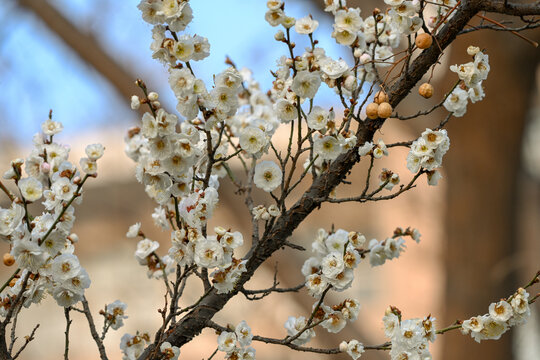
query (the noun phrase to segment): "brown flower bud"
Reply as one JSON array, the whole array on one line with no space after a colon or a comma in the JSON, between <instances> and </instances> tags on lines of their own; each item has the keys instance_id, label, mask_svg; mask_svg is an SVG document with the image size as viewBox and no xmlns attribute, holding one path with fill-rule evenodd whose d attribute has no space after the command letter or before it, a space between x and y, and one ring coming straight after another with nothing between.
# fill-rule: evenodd
<instances>
[{"instance_id":1,"label":"brown flower bud","mask_svg":"<svg viewBox=\"0 0 540 360\"><path fill-rule=\"evenodd\" d=\"M433 91L434 90L432 85L428 83L423 83L419 88L419 94L423 97L427 99L433 96Z\"/></svg>"},{"instance_id":2,"label":"brown flower bud","mask_svg":"<svg viewBox=\"0 0 540 360\"><path fill-rule=\"evenodd\" d=\"M374 102L378 104L380 104L384 102L388 102L389 99L387 94L382 90L381 90L377 92L374 97Z\"/></svg>"},{"instance_id":3,"label":"brown flower bud","mask_svg":"<svg viewBox=\"0 0 540 360\"><path fill-rule=\"evenodd\" d=\"M426 33L422 33L417 36L415 42L416 46L420 49L426 49L430 47L432 45L433 39L431 35Z\"/></svg>"},{"instance_id":4,"label":"brown flower bud","mask_svg":"<svg viewBox=\"0 0 540 360\"><path fill-rule=\"evenodd\" d=\"M366 106L366 114L369 119L374 119L378 118L378 109L379 105L376 103L371 103Z\"/></svg>"},{"instance_id":5,"label":"brown flower bud","mask_svg":"<svg viewBox=\"0 0 540 360\"><path fill-rule=\"evenodd\" d=\"M12 266L15 262L15 258L10 253L6 253L3 255L3 259L4 265L8 266Z\"/></svg>"},{"instance_id":6,"label":"brown flower bud","mask_svg":"<svg viewBox=\"0 0 540 360\"><path fill-rule=\"evenodd\" d=\"M385 119L391 116L392 112L392 107L388 102L384 102L378 105L378 117Z\"/></svg>"}]
</instances>

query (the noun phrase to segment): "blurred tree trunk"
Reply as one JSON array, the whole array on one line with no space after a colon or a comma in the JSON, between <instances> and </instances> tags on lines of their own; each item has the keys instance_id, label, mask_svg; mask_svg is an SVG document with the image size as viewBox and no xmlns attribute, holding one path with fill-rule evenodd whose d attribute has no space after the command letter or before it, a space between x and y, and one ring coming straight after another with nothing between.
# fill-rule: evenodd
<instances>
[{"instance_id":1,"label":"blurred tree trunk","mask_svg":"<svg viewBox=\"0 0 540 360\"><path fill-rule=\"evenodd\" d=\"M470 44L485 48L490 57L491 71L485 83L486 97L482 102L470 105L464 118L451 119L448 129L451 140L451 151L447 154L444 165L447 176L446 250L444 254L447 278L445 299L443 305L447 313L440 326L446 325L458 319L486 313L489 304L511 294L519 285L517 275L520 265L514 256L517 250L517 226L518 176L521 169L521 147L523 131L533 92L536 68L539 58L538 50L510 33L485 31L463 36L453 43L450 64L467 63L466 49ZM483 341L481 347L468 336L452 333L444 336L443 359L468 359L474 354L476 359L512 359L511 334L505 334L499 341ZM536 31L527 33L532 38L538 35Z\"/></svg>"}]
</instances>

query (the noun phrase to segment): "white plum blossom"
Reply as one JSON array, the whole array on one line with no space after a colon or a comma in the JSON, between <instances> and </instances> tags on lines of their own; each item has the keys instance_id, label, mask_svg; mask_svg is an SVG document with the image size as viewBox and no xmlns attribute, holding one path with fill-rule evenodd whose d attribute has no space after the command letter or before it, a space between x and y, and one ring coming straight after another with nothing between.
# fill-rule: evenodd
<instances>
[{"instance_id":1,"label":"white plum blossom","mask_svg":"<svg viewBox=\"0 0 540 360\"><path fill-rule=\"evenodd\" d=\"M246 347L250 345L252 341L253 335L251 331L251 329L248 325L245 320L243 320L236 326L235 331L235 332L237 339L237 340L242 347Z\"/></svg>"},{"instance_id":2,"label":"white plum blossom","mask_svg":"<svg viewBox=\"0 0 540 360\"><path fill-rule=\"evenodd\" d=\"M271 192L279 187L282 181L282 173L280 168L277 164L272 161L261 161L256 165L254 174L253 178L255 186L267 192Z\"/></svg>"},{"instance_id":3,"label":"white plum blossom","mask_svg":"<svg viewBox=\"0 0 540 360\"><path fill-rule=\"evenodd\" d=\"M284 326L287 331L288 336L294 336L298 334L302 330L303 330L307 323L306 317L301 316L297 318L292 316L289 316L287 321L286 321ZM302 345L308 342L315 336L315 332L313 328L306 330L299 336L295 340L291 342L296 345Z\"/></svg>"},{"instance_id":4,"label":"white plum blossom","mask_svg":"<svg viewBox=\"0 0 540 360\"><path fill-rule=\"evenodd\" d=\"M308 98L313 99L318 90L321 82L320 76L316 73L310 72L306 70L297 73L297 74L294 78L291 88L300 98Z\"/></svg>"},{"instance_id":5,"label":"white plum blossom","mask_svg":"<svg viewBox=\"0 0 540 360\"><path fill-rule=\"evenodd\" d=\"M99 144L94 144L88 145L85 149L86 154L89 159L93 161L95 161L99 159L103 156L105 148L103 145L98 143Z\"/></svg>"},{"instance_id":6,"label":"white plum blossom","mask_svg":"<svg viewBox=\"0 0 540 360\"><path fill-rule=\"evenodd\" d=\"M296 20L296 21L294 26L295 30L298 34L303 34L308 35L314 32L317 28L319 24L318 21L314 20L311 16L307 16Z\"/></svg>"},{"instance_id":7,"label":"white plum blossom","mask_svg":"<svg viewBox=\"0 0 540 360\"><path fill-rule=\"evenodd\" d=\"M163 342L160 346L160 351L163 356L163 359L172 360L176 360L178 359L180 354L180 350L177 346L173 346L168 342Z\"/></svg>"},{"instance_id":8,"label":"white plum blossom","mask_svg":"<svg viewBox=\"0 0 540 360\"><path fill-rule=\"evenodd\" d=\"M160 245L157 241L153 241L149 239L145 238L145 239L139 241L137 245L137 249L135 252L135 256L138 261L141 265L145 265L147 257L151 255L154 251L158 249Z\"/></svg>"},{"instance_id":9,"label":"white plum blossom","mask_svg":"<svg viewBox=\"0 0 540 360\"><path fill-rule=\"evenodd\" d=\"M43 187L42 183L33 177L29 177L20 180L18 184L20 190L22 195L26 200L31 202L39 200L43 194Z\"/></svg>"},{"instance_id":10,"label":"white plum blossom","mask_svg":"<svg viewBox=\"0 0 540 360\"><path fill-rule=\"evenodd\" d=\"M344 349L342 351L347 353L354 360L356 360L361 357L362 353L364 353L365 352L363 344L356 340L352 340L348 342L342 342L340 345L340 349Z\"/></svg>"},{"instance_id":11,"label":"white plum blossom","mask_svg":"<svg viewBox=\"0 0 540 360\"><path fill-rule=\"evenodd\" d=\"M42 123L41 128L44 134L50 136L51 136L55 135L59 133L63 130L63 126L61 122L57 122L52 120L53 119L47 119L46 121Z\"/></svg>"},{"instance_id":12,"label":"white plum blossom","mask_svg":"<svg viewBox=\"0 0 540 360\"><path fill-rule=\"evenodd\" d=\"M142 333L137 332L135 336L127 333L122 336L120 344L120 348L124 355L123 360L136 360L143 352L145 348L150 341L150 336L146 333Z\"/></svg>"},{"instance_id":13,"label":"white plum blossom","mask_svg":"<svg viewBox=\"0 0 540 360\"><path fill-rule=\"evenodd\" d=\"M218 340L218 349L221 351L229 353L235 349L237 339L236 334L237 333L233 332L223 331L218 337L217 342Z\"/></svg>"},{"instance_id":14,"label":"white plum blossom","mask_svg":"<svg viewBox=\"0 0 540 360\"><path fill-rule=\"evenodd\" d=\"M194 260L197 265L204 267L210 268L219 266L223 262L224 258L224 253L222 245L214 238L208 236L208 238L198 241L195 247L194 256Z\"/></svg>"},{"instance_id":15,"label":"white plum blossom","mask_svg":"<svg viewBox=\"0 0 540 360\"><path fill-rule=\"evenodd\" d=\"M123 326L123 319L129 318L125 314L126 309L127 305L119 300L115 300L113 303L106 305L106 310L104 315L107 321L112 329L116 330Z\"/></svg>"},{"instance_id":16,"label":"white plum blossom","mask_svg":"<svg viewBox=\"0 0 540 360\"><path fill-rule=\"evenodd\" d=\"M137 222L129 227L127 234L126 232L126 237L130 238L134 238L138 236L141 227L141 223L139 222Z\"/></svg>"},{"instance_id":17,"label":"white plum blossom","mask_svg":"<svg viewBox=\"0 0 540 360\"><path fill-rule=\"evenodd\" d=\"M341 59L337 60L337 61L327 57L320 62L320 67L322 72L331 79L337 79L341 77L349 70L349 66L347 64L345 60Z\"/></svg>"},{"instance_id":18,"label":"white plum blossom","mask_svg":"<svg viewBox=\"0 0 540 360\"><path fill-rule=\"evenodd\" d=\"M334 119L330 119L331 113L319 106L314 106L313 108L307 117L307 124L310 129L317 130L322 130L327 126L327 122Z\"/></svg>"},{"instance_id":19,"label":"white plum blossom","mask_svg":"<svg viewBox=\"0 0 540 360\"><path fill-rule=\"evenodd\" d=\"M265 133L258 127L249 126L244 129L241 132L239 139L242 149L251 154L255 154L263 149L267 143L267 139Z\"/></svg>"},{"instance_id":20,"label":"white plum blossom","mask_svg":"<svg viewBox=\"0 0 540 360\"><path fill-rule=\"evenodd\" d=\"M340 142L335 137L331 136L326 136L322 137L316 137L314 140L314 152L319 155L322 159L331 161L336 159L340 155L342 151L342 147Z\"/></svg>"}]
</instances>

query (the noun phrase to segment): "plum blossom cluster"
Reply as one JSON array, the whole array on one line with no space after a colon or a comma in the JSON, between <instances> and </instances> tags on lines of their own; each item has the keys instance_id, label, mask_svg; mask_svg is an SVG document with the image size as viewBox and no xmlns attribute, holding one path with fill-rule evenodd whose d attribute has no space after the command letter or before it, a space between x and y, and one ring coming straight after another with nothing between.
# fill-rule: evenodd
<instances>
[{"instance_id":1,"label":"plum blossom cluster","mask_svg":"<svg viewBox=\"0 0 540 360\"><path fill-rule=\"evenodd\" d=\"M284 325L288 335L288 341L296 345L302 345L310 341L316 335L314 329L315 325L320 325L329 332L334 333L338 333L347 325L347 321L352 322L358 318L360 307L359 301L352 299L347 299L339 304L333 306L329 306L318 302L314 305L312 316L310 321L303 316L297 317L289 316Z\"/></svg>"},{"instance_id":2,"label":"plum blossom cluster","mask_svg":"<svg viewBox=\"0 0 540 360\"><path fill-rule=\"evenodd\" d=\"M525 323L530 315L529 300L529 294L525 289L520 288L513 295L496 303L490 304L488 314L480 315L472 317L462 323L461 330L463 334L469 334L475 341L480 343L483 340L498 340L510 327Z\"/></svg>"},{"instance_id":3,"label":"plum blossom cluster","mask_svg":"<svg viewBox=\"0 0 540 360\"><path fill-rule=\"evenodd\" d=\"M155 251L161 246L158 242L145 238L142 232L143 239L139 241L135 253L135 257L141 265L148 267L148 276L156 278L165 277L176 270L176 265L187 266L195 265L205 268L217 268L212 274L214 285L219 294L231 291L242 273L246 271L245 266L246 261L234 258L233 250L243 244L243 235L239 232L232 232L221 227L214 227L215 234L204 237L198 229L188 227L188 230L182 228L171 233L171 240L172 246L168 249L168 254L161 257ZM135 237L139 232L139 224L134 224L127 233L128 237Z\"/></svg>"},{"instance_id":4,"label":"plum blossom cluster","mask_svg":"<svg viewBox=\"0 0 540 360\"><path fill-rule=\"evenodd\" d=\"M321 296L330 285L335 290L341 291L350 287L354 278L354 269L368 252L371 266L383 265L387 260L399 257L400 253L404 251L405 241L401 236L409 236L418 243L421 235L418 230L409 228L405 230L397 227L393 236L381 241L374 239L368 242L363 234L356 232L349 232L339 229L330 234L323 229L319 229L316 237L312 244L312 249L315 255L306 260L302 268L302 273L305 277L306 284L309 294L317 298Z\"/></svg>"},{"instance_id":5,"label":"plum blossom cluster","mask_svg":"<svg viewBox=\"0 0 540 360\"><path fill-rule=\"evenodd\" d=\"M453 116L460 117L465 114L469 100L474 103L483 99L485 95L482 85L482 81L486 79L490 69L488 55L483 53L478 47L469 46L467 52L474 60L465 64L451 66L450 70L456 73L461 81L460 85L455 87L445 100L443 105Z\"/></svg>"},{"instance_id":6,"label":"plum blossom cluster","mask_svg":"<svg viewBox=\"0 0 540 360\"><path fill-rule=\"evenodd\" d=\"M105 148L100 144L87 145L86 156L80 160L81 171L68 160L70 148L55 141L53 137L62 131L63 125L49 118L42 125L43 134L35 134L33 141L33 147L29 156L25 159L16 159L11 162L11 167L3 175L4 179L13 180L17 187L18 195L8 194L12 202L10 207L6 209L0 208L0 238L9 244L11 250L9 254L4 255L4 264L9 265L16 264L19 270L14 275L9 285L2 289L0 296L1 300L0 315L5 316L12 305L15 298L22 292L24 297L24 306L28 307L33 303L39 303L47 293L51 294L60 306L68 307L83 299L84 292L90 285L90 278L74 253L74 245L78 240L78 236L71 232L75 219L73 203L80 202L83 185L88 178L97 176L97 160L102 157ZM39 215L35 216L30 213L33 204L41 201L44 211Z\"/></svg>"},{"instance_id":7,"label":"plum blossom cluster","mask_svg":"<svg viewBox=\"0 0 540 360\"><path fill-rule=\"evenodd\" d=\"M256 352L254 348L250 346L253 338L253 335L250 328L244 319L231 331L222 331L218 337L217 341L218 343L218 350L226 353L225 359L233 360L237 359L246 360L255 360L255 354Z\"/></svg>"},{"instance_id":8,"label":"plum blossom cluster","mask_svg":"<svg viewBox=\"0 0 540 360\"><path fill-rule=\"evenodd\" d=\"M429 315L422 319L417 318L402 320L400 311L394 307L389 307L386 311L383 321L386 336L391 340L391 346L390 355L392 360L407 359L414 359L425 360L432 359L429 349L429 342L433 342L436 336L436 332L434 323L435 319Z\"/></svg>"},{"instance_id":9,"label":"plum blossom cluster","mask_svg":"<svg viewBox=\"0 0 540 360\"><path fill-rule=\"evenodd\" d=\"M302 268L302 273L305 277L306 281L306 286L310 295L316 297L320 297L327 287L331 286L336 290L344 290L351 286L354 276L354 270L361 261L361 257L359 250L366 245L366 239L364 235L354 232L350 232L340 229L331 234L320 228L312 245L312 249L315 255L307 259Z\"/></svg>"},{"instance_id":10,"label":"plum blossom cluster","mask_svg":"<svg viewBox=\"0 0 540 360\"><path fill-rule=\"evenodd\" d=\"M413 173L417 173L421 169L425 169L427 172L428 185L437 185L438 181L441 177L440 172L436 169L442 165L442 161L444 154L448 151L450 144L449 138L445 129L437 130L426 129L417 140L412 143L407 158L407 168Z\"/></svg>"}]
</instances>

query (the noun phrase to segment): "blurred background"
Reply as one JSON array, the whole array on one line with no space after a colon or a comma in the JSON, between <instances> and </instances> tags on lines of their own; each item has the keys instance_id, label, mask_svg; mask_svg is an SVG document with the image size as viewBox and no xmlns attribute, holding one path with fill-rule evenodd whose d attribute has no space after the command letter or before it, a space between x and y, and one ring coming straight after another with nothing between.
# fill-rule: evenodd
<instances>
[{"instance_id":1,"label":"blurred background","mask_svg":"<svg viewBox=\"0 0 540 360\"><path fill-rule=\"evenodd\" d=\"M452 146L445 158L442 179L437 187L429 187L422 181L417 188L388 203L323 205L293 234L294 241L309 248L318 227L350 229L364 233L368 239L389 237L396 226L418 228L423 235L420 245L408 242L406 252L398 259L372 270L367 262L360 264L353 289L328 297L330 305L352 296L361 301L360 319L337 335L318 330L312 346L335 347L342 340L356 339L368 345L385 342L381 319L388 304L400 308L405 319L433 314L439 328L487 311L488 304L508 295L527 282L540 267L540 144L539 51L510 33L484 31L463 35L446 51L432 81L436 93L431 102L413 93L397 109L401 115L432 107L452 87L455 75L448 70L449 65L466 62L466 47L473 44L488 51L492 71L485 83L487 97L480 103L470 104L466 116L451 120L447 126ZM162 244L163 255L169 245L169 234L154 228L150 215L154 206L134 177L134 165L123 153L123 138L128 127L138 124L140 115L129 109L129 96L139 93L133 82L139 77L160 94L161 103L170 111L176 107L165 68L150 57L151 26L142 21L135 0L3 0L0 6L0 172L5 171L11 158L28 156L32 137L53 108L53 118L65 125L59 141L71 145L71 161L78 163L87 144L101 142L107 148L96 179L89 180L82 205L77 206L75 231L81 239L75 250L93 280L87 296L95 315L104 305L118 299L128 303L126 326L106 337L110 359L120 359L119 340L124 332L147 331L152 335L161 323L157 308L163 306L163 283L146 279L146 272L133 258L136 242L125 237L128 226L141 220L146 235ZM274 30L264 20L266 1L219 0L191 1L195 18L187 31L209 37L212 55L204 61L194 64L196 74L210 84L212 76L225 68L224 60L227 55L240 67L250 67L263 89L270 88L275 61L287 50L273 39ZM506 333L501 340L478 343L456 331L440 336L431 348L435 359L537 359L540 353L539 305L535 303L530 324ZM255 334L283 338L287 316L306 316L314 301L304 290L293 296L271 295L259 302L250 302L238 295L218 315L218 323L235 325L245 318ZM18 337L23 338L39 322L36 338L22 355L21 359L59 359L63 351L64 312L49 298L21 314ZM276 262L279 282L285 287L301 283L300 267L310 252L278 252L248 285L252 289L270 287ZM322 11L321 0L287 0L286 13L297 18L311 14L321 23L314 36L331 56L348 59L349 54L330 37L332 18ZM232 186L224 180L220 192L220 204L211 223L249 233L248 215ZM435 127L446 114L443 109L421 119L410 121L390 120L376 136L388 143L416 138L426 127ZM85 360L98 358L84 319L73 313L71 358ZM208 358L217 345L215 333L208 331L182 349L181 359ZM254 343L259 359L340 358L297 353L272 345ZM405 149L394 148L380 166L397 171L406 181ZM317 104L338 109L338 101L324 85ZM182 303L189 306L201 293L195 280ZM361 5L364 17L376 6L384 9L383 1L363 1ZM360 163L351 174L351 182L361 181L367 167ZM363 359L388 359L385 353L367 352ZM354 186L341 186L338 195L353 194ZM257 203L270 204L266 195L257 192ZM524 34L537 41L540 37L538 29ZM12 270L2 267L0 273L5 279ZM9 251L7 244L0 244L2 253ZM361 1L348 1L349 6L359 6ZM7 207L6 199L0 197L0 206Z\"/></svg>"}]
</instances>

